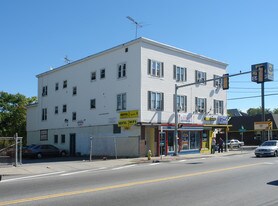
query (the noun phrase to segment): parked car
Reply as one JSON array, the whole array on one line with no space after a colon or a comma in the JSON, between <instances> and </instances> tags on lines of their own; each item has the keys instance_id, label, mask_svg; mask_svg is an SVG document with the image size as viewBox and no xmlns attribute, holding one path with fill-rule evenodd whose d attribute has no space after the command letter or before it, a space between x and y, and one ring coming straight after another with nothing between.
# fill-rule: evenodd
<instances>
[{"instance_id":1,"label":"parked car","mask_svg":"<svg viewBox=\"0 0 278 206\"><path fill-rule=\"evenodd\" d=\"M27 147L23 149L22 153L23 157L35 157L39 159L46 156L51 157L65 156L66 155L66 151L65 150L61 150L53 145L47 144L43 144L45 145L32 145Z\"/></svg>"},{"instance_id":2,"label":"parked car","mask_svg":"<svg viewBox=\"0 0 278 206\"><path fill-rule=\"evenodd\" d=\"M242 142L236 139L231 139L230 141L229 139L227 143L228 147L233 148L239 148L243 146L244 146L244 142Z\"/></svg>"},{"instance_id":3,"label":"parked car","mask_svg":"<svg viewBox=\"0 0 278 206\"><path fill-rule=\"evenodd\" d=\"M273 156L277 157L278 155L278 140L269 140L264 142L262 142L264 143L255 149L255 153L256 157L265 156Z\"/></svg>"}]
</instances>

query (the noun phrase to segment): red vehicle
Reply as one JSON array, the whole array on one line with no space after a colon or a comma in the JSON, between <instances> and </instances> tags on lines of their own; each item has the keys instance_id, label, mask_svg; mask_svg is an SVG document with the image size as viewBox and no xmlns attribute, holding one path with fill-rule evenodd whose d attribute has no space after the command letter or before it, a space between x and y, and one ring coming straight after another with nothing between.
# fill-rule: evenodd
<instances>
[{"instance_id":1,"label":"red vehicle","mask_svg":"<svg viewBox=\"0 0 278 206\"><path fill-rule=\"evenodd\" d=\"M61 150L53 145L47 144L43 144L45 145L32 145L27 147L23 149L22 154L23 157L34 157L39 159L43 157L51 157L66 156L66 154L67 154L65 150Z\"/></svg>"}]
</instances>

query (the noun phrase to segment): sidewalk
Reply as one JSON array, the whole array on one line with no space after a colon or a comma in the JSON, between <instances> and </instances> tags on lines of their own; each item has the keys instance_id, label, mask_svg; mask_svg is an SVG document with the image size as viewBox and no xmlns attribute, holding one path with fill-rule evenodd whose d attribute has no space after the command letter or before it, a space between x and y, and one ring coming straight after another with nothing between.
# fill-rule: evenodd
<instances>
[{"instance_id":1,"label":"sidewalk","mask_svg":"<svg viewBox=\"0 0 278 206\"><path fill-rule=\"evenodd\" d=\"M151 160L148 160L147 157L134 158L122 159L95 160L91 161L85 160L74 161L54 162L34 163L18 165L17 167L10 165L0 166L0 175L4 176L21 175L34 175L46 173L57 172L68 172L72 171L93 169L118 167L133 164L140 164L156 162L166 162L187 159L210 158L222 156L227 156L248 154L253 151L248 151L242 150L244 151L231 151L222 153L208 154L188 154L176 156L168 156L158 157L152 157Z\"/></svg>"}]
</instances>

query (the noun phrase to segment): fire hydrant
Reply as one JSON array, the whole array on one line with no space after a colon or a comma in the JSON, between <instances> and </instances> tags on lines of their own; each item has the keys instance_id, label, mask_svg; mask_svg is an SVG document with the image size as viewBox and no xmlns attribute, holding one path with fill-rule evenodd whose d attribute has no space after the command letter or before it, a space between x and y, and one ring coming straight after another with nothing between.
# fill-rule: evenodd
<instances>
[{"instance_id":1,"label":"fire hydrant","mask_svg":"<svg viewBox=\"0 0 278 206\"><path fill-rule=\"evenodd\" d=\"M148 150L147 156L149 161L150 160L151 160L152 153L151 150Z\"/></svg>"}]
</instances>

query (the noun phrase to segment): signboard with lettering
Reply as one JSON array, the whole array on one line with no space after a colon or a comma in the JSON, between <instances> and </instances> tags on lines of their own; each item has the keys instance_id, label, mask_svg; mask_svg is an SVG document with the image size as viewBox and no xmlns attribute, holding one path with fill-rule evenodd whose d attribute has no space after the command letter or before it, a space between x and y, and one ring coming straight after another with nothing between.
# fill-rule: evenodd
<instances>
[{"instance_id":1,"label":"signboard with lettering","mask_svg":"<svg viewBox=\"0 0 278 206\"><path fill-rule=\"evenodd\" d=\"M252 82L258 82L258 74L260 75L258 71L261 69L264 71L263 76L263 81L273 81L274 79L274 71L273 64L268 63L267 61L266 63L256 64L251 66L251 78Z\"/></svg>"},{"instance_id":2,"label":"signboard with lettering","mask_svg":"<svg viewBox=\"0 0 278 206\"><path fill-rule=\"evenodd\" d=\"M270 121L265 121L263 122L254 122L254 130L268 130L272 129L272 122Z\"/></svg>"},{"instance_id":3,"label":"signboard with lettering","mask_svg":"<svg viewBox=\"0 0 278 206\"><path fill-rule=\"evenodd\" d=\"M120 119L134 118L138 118L139 114L139 111L137 110L132 110L130 111L120 112Z\"/></svg>"},{"instance_id":4,"label":"signboard with lettering","mask_svg":"<svg viewBox=\"0 0 278 206\"><path fill-rule=\"evenodd\" d=\"M229 118L228 116L218 116L218 118L217 123L223 125L228 124Z\"/></svg>"},{"instance_id":5,"label":"signboard with lettering","mask_svg":"<svg viewBox=\"0 0 278 206\"><path fill-rule=\"evenodd\" d=\"M205 119L203 120L208 121L214 121L218 118L214 117L207 116L203 118Z\"/></svg>"},{"instance_id":6,"label":"signboard with lettering","mask_svg":"<svg viewBox=\"0 0 278 206\"><path fill-rule=\"evenodd\" d=\"M130 127L136 124L137 122L137 120L119 120L118 122L118 126L121 127Z\"/></svg>"}]
</instances>

